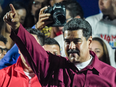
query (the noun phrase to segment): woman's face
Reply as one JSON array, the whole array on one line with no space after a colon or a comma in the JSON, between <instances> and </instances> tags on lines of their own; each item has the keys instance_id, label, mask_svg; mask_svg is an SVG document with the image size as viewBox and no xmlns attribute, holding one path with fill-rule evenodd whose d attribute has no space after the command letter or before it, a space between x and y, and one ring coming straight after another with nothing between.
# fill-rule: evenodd
<instances>
[{"instance_id":1,"label":"woman's face","mask_svg":"<svg viewBox=\"0 0 116 87\"><path fill-rule=\"evenodd\" d=\"M93 39L92 44L90 50L94 51L99 59L102 59L104 52L103 53L103 48L99 42L94 40Z\"/></svg>"},{"instance_id":2,"label":"woman's face","mask_svg":"<svg viewBox=\"0 0 116 87\"><path fill-rule=\"evenodd\" d=\"M31 11L32 15L36 16L35 15L36 11L40 9L42 6L42 2L43 4L44 0L34 0L33 2Z\"/></svg>"}]
</instances>

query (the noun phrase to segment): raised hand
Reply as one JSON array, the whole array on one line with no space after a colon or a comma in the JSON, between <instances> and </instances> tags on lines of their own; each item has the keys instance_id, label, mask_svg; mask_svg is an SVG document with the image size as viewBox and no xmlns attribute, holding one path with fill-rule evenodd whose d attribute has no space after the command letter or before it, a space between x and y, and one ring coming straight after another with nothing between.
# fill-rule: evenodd
<instances>
[{"instance_id":1,"label":"raised hand","mask_svg":"<svg viewBox=\"0 0 116 87\"><path fill-rule=\"evenodd\" d=\"M48 24L54 22L52 21L48 21L49 18L51 14L47 13L44 13L44 10L47 9L47 5L46 7L42 8L39 13L39 17L38 21L35 26L37 27L35 28L41 30L42 29Z\"/></svg>"},{"instance_id":2,"label":"raised hand","mask_svg":"<svg viewBox=\"0 0 116 87\"><path fill-rule=\"evenodd\" d=\"M19 17L13 5L12 4L8 5L10 6L11 11L7 12L4 16L3 18L4 22L8 23L11 27L11 28L15 30L16 29L18 29L20 25L19 18Z\"/></svg>"}]
</instances>

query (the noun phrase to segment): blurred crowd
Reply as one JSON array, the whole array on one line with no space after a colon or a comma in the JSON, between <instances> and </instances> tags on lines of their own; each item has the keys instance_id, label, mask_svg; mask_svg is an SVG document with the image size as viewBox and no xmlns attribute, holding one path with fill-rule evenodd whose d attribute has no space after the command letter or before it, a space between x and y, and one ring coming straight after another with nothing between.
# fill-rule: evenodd
<instances>
[{"instance_id":1,"label":"blurred crowd","mask_svg":"<svg viewBox=\"0 0 116 87\"><path fill-rule=\"evenodd\" d=\"M70 56L66 54L66 50L64 45L66 44L66 39L64 39L63 31L64 27L64 25L60 26L54 26L44 23L41 19L42 16L40 11L45 7L50 8L48 7L53 7L57 3L59 3L65 7L65 23L67 23L71 20L75 18L81 19L85 19L91 26L92 30L92 43L90 46L89 50L94 52L97 56L99 60L115 68L116 68L116 1L114 0L98 0L98 2L99 8L101 12L98 14L90 16L86 18L84 17L84 13L82 8L80 4L75 0L12 0L3 8L2 9L2 4L8 1L4 0L1 0L0 3L0 70L1 68L0 73L3 73L4 76L0 76L0 78L4 77L8 80L0 80L0 87L27 87L23 85L32 85L28 87L32 87L43 87L38 80L38 76L28 64L17 46L14 41L10 38L11 32L12 32L11 27L8 23L4 22L3 19L4 15L10 11L12 9L8 6L11 2L14 7L19 17L20 22L23 26L30 34L34 36L34 37L37 41L46 51L51 53L54 55L65 57ZM40 20L42 24L43 22L45 26L40 27ZM49 21L51 24L53 21L52 17ZM15 75L17 71L18 75ZM6 76L4 73L8 73ZM16 76L15 78L13 77L12 79L12 76ZM63 18L61 19L58 20L63 20ZM10 18L9 21L11 21ZM64 7L59 7L62 8ZM49 20L44 20L47 21ZM29 60L32 61L34 60ZM111 86L114 87L116 86Z\"/></svg>"}]
</instances>

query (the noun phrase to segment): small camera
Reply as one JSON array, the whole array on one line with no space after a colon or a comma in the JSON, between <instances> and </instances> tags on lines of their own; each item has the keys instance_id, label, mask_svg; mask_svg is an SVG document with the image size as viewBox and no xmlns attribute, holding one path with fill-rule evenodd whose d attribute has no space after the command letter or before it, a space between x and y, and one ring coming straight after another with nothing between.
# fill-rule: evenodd
<instances>
[{"instance_id":1,"label":"small camera","mask_svg":"<svg viewBox=\"0 0 116 87\"><path fill-rule=\"evenodd\" d=\"M51 14L50 18L53 22L47 25L48 26L64 26L64 25L66 22L66 13L65 6L60 3L56 3L56 5L55 3L53 7L49 7L43 11L45 12L43 13L50 13ZM48 21L49 21L49 20L48 19Z\"/></svg>"}]
</instances>

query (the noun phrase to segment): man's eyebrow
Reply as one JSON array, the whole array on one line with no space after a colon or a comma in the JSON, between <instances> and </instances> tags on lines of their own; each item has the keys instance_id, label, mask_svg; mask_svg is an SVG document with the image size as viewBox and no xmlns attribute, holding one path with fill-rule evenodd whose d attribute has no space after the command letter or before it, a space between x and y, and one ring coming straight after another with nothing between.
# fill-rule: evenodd
<instances>
[{"instance_id":1,"label":"man's eyebrow","mask_svg":"<svg viewBox=\"0 0 116 87\"><path fill-rule=\"evenodd\" d=\"M80 38L75 38L72 40L83 40Z\"/></svg>"},{"instance_id":2,"label":"man's eyebrow","mask_svg":"<svg viewBox=\"0 0 116 87\"><path fill-rule=\"evenodd\" d=\"M75 38L71 40L77 41L75 40L79 41L77 40L83 40L80 38ZM67 41L71 39L65 39L63 40L67 40Z\"/></svg>"}]
</instances>

